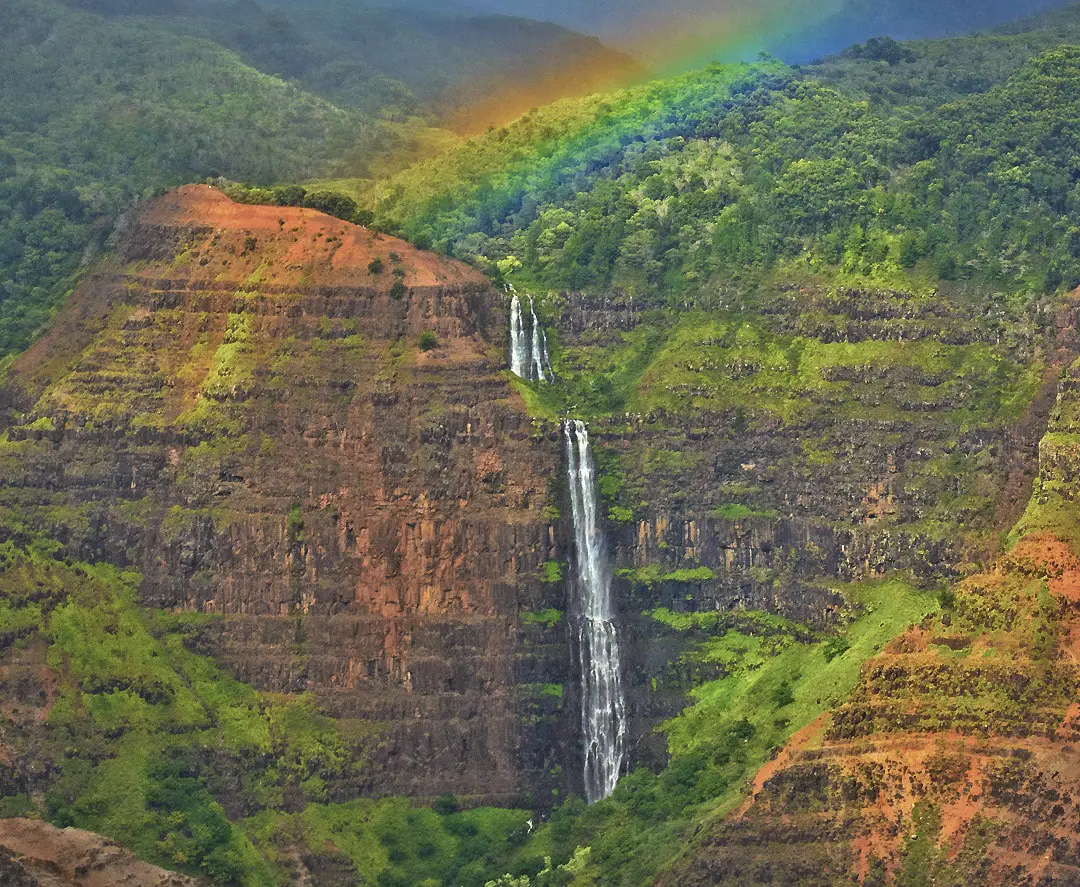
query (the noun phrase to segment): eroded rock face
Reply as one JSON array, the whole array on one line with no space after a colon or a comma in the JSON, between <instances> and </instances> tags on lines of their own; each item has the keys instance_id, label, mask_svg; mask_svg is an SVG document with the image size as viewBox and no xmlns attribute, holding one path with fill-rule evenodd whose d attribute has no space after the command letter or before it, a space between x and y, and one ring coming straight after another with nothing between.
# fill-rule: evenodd
<instances>
[{"instance_id":1,"label":"eroded rock face","mask_svg":"<svg viewBox=\"0 0 1080 887\"><path fill-rule=\"evenodd\" d=\"M639 301L626 294L586 295L567 293L546 307L557 330L565 367L647 366L622 412L589 428L620 515L607 526L618 573L616 594L632 653L629 680L635 750L663 751L649 727L684 706L686 689L708 676L678 666L678 639L641 613L661 606L677 611L767 610L815 627L829 627L845 610L842 584L906 570L928 585L956 580L991 559L1000 537L1024 509L1036 469L1037 453L1057 389L1060 355L1076 350L1076 302L1017 313L992 294L966 290L926 293L849 289L802 283L700 297L673 311L667 300ZM1052 458L1060 475L1073 470L1070 444L1044 444L1044 463Z\"/></svg>"},{"instance_id":2,"label":"eroded rock face","mask_svg":"<svg viewBox=\"0 0 1080 887\"><path fill-rule=\"evenodd\" d=\"M581 791L577 677L567 619L528 618L547 609L569 611L568 588L544 567L570 559L569 528L548 506L566 507L558 429L533 423L507 381L504 299L473 269L310 210L236 205L212 189L192 185L153 201L123 231L116 259L80 286L46 337L18 360L0 394L6 433L0 507L59 542L72 557L137 568L146 605L222 617L188 640L244 681L269 692L315 694L319 709L366 736L363 767L327 788L331 800L390 793L429 798L449 791L483 803L550 805L553 789ZM767 369L726 352L727 333L703 333L651 386L669 386L665 406L593 424L601 473L622 476L622 490L604 505L626 505L632 516L609 521L635 764L665 761L664 739L652 727L685 706L687 689L710 677L682 657L686 641L642 614L649 609L773 611L813 625L828 625L844 605L836 584L904 568L938 580L980 552L978 535L941 531L989 503L1022 500L1054 388L1035 377L1024 409L985 409L963 373L971 348L987 367L1035 365L1042 334L1012 318L996 326L963 305L904 295L791 290L774 293L755 308L762 337L802 337L812 344L931 342L938 368L923 369L912 359L853 360L842 350L801 375L791 414L726 403L724 390ZM569 297L558 327L579 355L640 324L643 308L626 299ZM11 658L35 695L50 697L33 649ZM1067 446L1045 461L1071 471ZM951 486L971 469L978 483L959 492ZM230 815L253 811L228 797Z\"/></svg>"},{"instance_id":3,"label":"eroded rock face","mask_svg":"<svg viewBox=\"0 0 1080 887\"><path fill-rule=\"evenodd\" d=\"M121 238L119 261L81 286L49 335L18 361L6 392L9 439L16 443L1 497L83 560L105 560L142 571L141 599L150 606L223 615L197 642L243 680L267 692L314 692L324 713L365 723L373 738L362 784L333 786L335 798L365 793L430 797L447 791L509 806L550 792L548 771L570 751L557 737L562 707L538 717L531 686L570 681L560 628L544 632L521 625L520 613L549 606L564 608L560 589L540 582L540 566L555 555L556 537L543 514L557 455L535 432L502 371L503 300L477 272L404 243L309 210L236 205L210 188L190 185L150 203Z\"/></svg>"},{"instance_id":4,"label":"eroded rock face","mask_svg":"<svg viewBox=\"0 0 1080 887\"><path fill-rule=\"evenodd\" d=\"M141 861L114 842L93 833L73 828L60 829L41 821L24 819L0 819L0 883L8 887L166 887L198 887L202 882L157 867Z\"/></svg>"},{"instance_id":5,"label":"eroded rock face","mask_svg":"<svg viewBox=\"0 0 1080 887\"><path fill-rule=\"evenodd\" d=\"M800 733L755 778L751 796L735 814L700 831L682 862L657 881L665 885L807 884L812 885L918 883L1047 886L1080 884L1080 571L1076 552L1077 476L1071 467L1080 428L1074 343L1058 341L1063 380L1039 451L1039 472L1028 507L1014 529L1015 544L988 568L957 582L943 598L944 610L905 632L863 667L859 686L843 704Z\"/></svg>"}]
</instances>

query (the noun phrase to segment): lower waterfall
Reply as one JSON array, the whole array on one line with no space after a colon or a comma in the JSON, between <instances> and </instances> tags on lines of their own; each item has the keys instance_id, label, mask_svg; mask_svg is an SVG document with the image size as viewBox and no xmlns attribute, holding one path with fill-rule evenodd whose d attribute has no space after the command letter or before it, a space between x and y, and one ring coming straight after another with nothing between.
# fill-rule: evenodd
<instances>
[{"instance_id":1,"label":"lower waterfall","mask_svg":"<svg viewBox=\"0 0 1080 887\"><path fill-rule=\"evenodd\" d=\"M575 586L579 596L575 627L577 632L580 655L584 752L584 781L586 798L589 803L606 798L616 787L625 755L626 737L625 703L621 681L621 668L617 632L612 619L611 576L602 533L597 516L598 507L594 466L586 427L582 421L568 420L563 426L565 440L576 552Z\"/></svg>"}]
</instances>

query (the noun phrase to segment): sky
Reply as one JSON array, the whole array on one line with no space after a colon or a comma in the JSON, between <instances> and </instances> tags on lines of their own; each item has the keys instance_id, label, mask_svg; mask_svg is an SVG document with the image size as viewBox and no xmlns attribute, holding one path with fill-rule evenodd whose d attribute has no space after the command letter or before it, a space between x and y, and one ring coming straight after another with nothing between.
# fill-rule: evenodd
<instances>
[{"instance_id":1,"label":"sky","mask_svg":"<svg viewBox=\"0 0 1080 887\"><path fill-rule=\"evenodd\" d=\"M457 0L461 4L480 11L497 12L556 22L586 33L598 35L607 42L659 67L685 68L717 60L750 59L761 50L779 54L789 61L802 61L870 37L887 34L900 38L947 35L990 27L1020 16L1070 4L1074 0Z\"/></svg>"}]
</instances>

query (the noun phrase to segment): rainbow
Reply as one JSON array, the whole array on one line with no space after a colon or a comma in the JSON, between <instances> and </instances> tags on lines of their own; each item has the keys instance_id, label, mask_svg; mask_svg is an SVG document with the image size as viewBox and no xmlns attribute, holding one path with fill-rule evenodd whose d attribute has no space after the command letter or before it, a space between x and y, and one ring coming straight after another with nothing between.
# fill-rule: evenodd
<instances>
[{"instance_id":1,"label":"rainbow","mask_svg":"<svg viewBox=\"0 0 1080 887\"><path fill-rule=\"evenodd\" d=\"M625 51L642 64L639 82L670 76L704 67L713 62L729 63L755 60L761 51L775 46L803 29L820 22L839 9L844 0L821 0L808 9L808 0L714 0L705 8L671 8L634 17L608 40L609 44ZM544 105L560 97L575 94L574 83L588 82L599 92L635 84L626 81L624 70L605 72L601 61L585 56L576 63L539 82L510 85L480 101L458 108L450 116L449 127L464 135L481 132L490 125L502 125L525 113L530 108ZM700 4L710 0L688 0Z\"/></svg>"},{"instance_id":2,"label":"rainbow","mask_svg":"<svg viewBox=\"0 0 1080 887\"><path fill-rule=\"evenodd\" d=\"M669 6L666 15L658 12L646 18L640 17L631 23L615 38L614 43L645 63L653 74L663 76L699 68L714 62L752 61L762 51L777 45L806 27L822 22L843 6L843 0L824 0L815 3L799 0L722 0L705 8L685 9L673 14Z\"/></svg>"}]
</instances>

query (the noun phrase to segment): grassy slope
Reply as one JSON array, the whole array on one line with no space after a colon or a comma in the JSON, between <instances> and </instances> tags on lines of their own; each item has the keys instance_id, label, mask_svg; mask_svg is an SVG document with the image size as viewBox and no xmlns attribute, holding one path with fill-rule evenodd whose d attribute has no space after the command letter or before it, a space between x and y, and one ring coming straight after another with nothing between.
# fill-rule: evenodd
<instances>
[{"instance_id":1,"label":"grassy slope","mask_svg":"<svg viewBox=\"0 0 1080 887\"><path fill-rule=\"evenodd\" d=\"M569 883L576 885L595 884L641 885L650 883L658 872L671 866L685 850L688 837L702 824L731 811L744 798L750 778L789 738L843 700L859 679L861 664L881 650L888 641L938 608L937 594L915 588L900 577L845 588L852 606L849 620L837 634L821 638L762 614L744 614L736 628L725 617L710 619L707 613L689 621L662 611L653 615L662 624L673 625L695 640L691 659L722 663L728 675L695 688L691 706L661 728L667 735L672 761L659 775L641 769L624 778L612 798L586 809L571 803L555 813L551 822L517 852L514 874L535 873L545 855L561 862L571 858L575 848L588 847L589 865Z\"/></svg>"}]
</instances>

